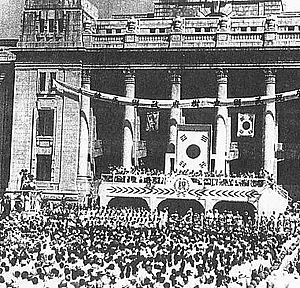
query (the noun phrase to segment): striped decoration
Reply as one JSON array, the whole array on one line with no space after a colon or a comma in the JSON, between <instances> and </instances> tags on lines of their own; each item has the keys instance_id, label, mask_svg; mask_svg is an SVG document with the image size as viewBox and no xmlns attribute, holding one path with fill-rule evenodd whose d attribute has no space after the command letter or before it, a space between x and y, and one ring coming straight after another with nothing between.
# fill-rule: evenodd
<instances>
[{"instance_id":1,"label":"striped decoration","mask_svg":"<svg viewBox=\"0 0 300 288\"><path fill-rule=\"evenodd\" d=\"M199 189L192 189L185 193L178 194L174 189L163 188L151 187L134 187L124 186L110 185L106 190L108 194L118 194L118 196L144 195L155 196L160 195L158 196L172 197L176 196L181 198L181 197L203 198L239 198L258 199L262 193L254 189L250 190L238 190L222 189L224 190L218 189L205 189L207 188Z\"/></svg>"}]
</instances>

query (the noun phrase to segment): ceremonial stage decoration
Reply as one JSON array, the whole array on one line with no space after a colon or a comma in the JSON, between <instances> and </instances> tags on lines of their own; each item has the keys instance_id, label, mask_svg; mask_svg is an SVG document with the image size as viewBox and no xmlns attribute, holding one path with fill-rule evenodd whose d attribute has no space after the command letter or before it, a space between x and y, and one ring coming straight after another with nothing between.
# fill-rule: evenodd
<instances>
[{"instance_id":1,"label":"ceremonial stage decoration","mask_svg":"<svg viewBox=\"0 0 300 288\"><path fill-rule=\"evenodd\" d=\"M104 174L102 181L99 187L100 191L100 200L103 205L108 205L109 201L117 197L137 197L146 200L151 210L156 209L162 201L179 199L184 200L194 200L198 201L206 212L213 209L220 202L246 202L252 205L254 209L258 211L259 215L270 215L275 212L277 215L284 212L288 204L289 199L287 192L280 187L261 178L243 178L221 177L209 177L189 176L181 174L170 176L162 176L158 177L143 175L145 176L133 175ZM272 199L272 205L270 205L270 199Z\"/></svg>"}]
</instances>

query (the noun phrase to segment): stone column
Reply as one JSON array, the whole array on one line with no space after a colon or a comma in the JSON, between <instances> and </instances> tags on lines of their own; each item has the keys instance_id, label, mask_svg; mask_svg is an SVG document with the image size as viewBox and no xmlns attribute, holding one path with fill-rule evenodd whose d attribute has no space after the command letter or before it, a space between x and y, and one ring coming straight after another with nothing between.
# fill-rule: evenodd
<instances>
[{"instance_id":1,"label":"stone column","mask_svg":"<svg viewBox=\"0 0 300 288\"><path fill-rule=\"evenodd\" d=\"M228 111L227 107L217 107L216 120L216 128L215 139L216 139L215 143L216 147L215 162L215 171L229 174L229 171L226 171L226 155L228 143L227 142L227 133L229 133L227 125L228 121ZM217 79L218 90L217 95L217 100L221 101L222 100L227 100L228 72L226 69L220 69L216 71Z\"/></svg>"},{"instance_id":2,"label":"stone column","mask_svg":"<svg viewBox=\"0 0 300 288\"><path fill-rule=\"evenodd\" d=\"M263 139L263 167L267 172L271 174L275 177L277 173L276 174L277 168L277 164L275 156L275 151L277 142L276 123L276 106L275 101L265 104L264 116ZM264 70L265 78L265 95L271 97L275 97L275 91L276 81L275 70L271 69Z\"/></svg>"},{"instance_id":3,"label":"stone column","mask_svg":"<svg viewBox=\"0 0 300 288\"><path fill-rule=\"evenodd\" d=\"M77 183L77 190L84 194L89 193L90 188L89 177L90 179L90 174L88 170L88 163L89 143L89 139L90 139L89 135L89 131L90 109L90 97L83 95L81 95L80 120L79 156L78 170ZM82 88L90 90L90 70L82 70Z\"/></svg>"},{"instance_id":4,"label":"stone column","mask_svg":"<svg viewBox=\"0 0 300 288\"><path fill-rule=\"evenodd\" d=\"M181 110L176 104L178 100L179 102L181 95L181 76L180 71L179 71L174 70L169 72L171 77L171 92L170 99L173 100L173 105L170 111L169 130L169 145L172 144L176 147L177 127L178 124L180 124L181 116Z\"/></svg>"},{"instance_id":5,"label":"stone column","mask_svg":"<svg viewBox=\"0 0 300 288\"><path fill-rule=\"evenodd\" d=\"M135 129L134 125L135 121L135 106L125 106L123 130L123 143L122 164L126 169L130 169L132 166L133 151L134 137L134 133ZM124 71L125 79L125 95L129 98L134 99L135 95L135 74L133 70L128 69Z\"/></svg>"}]
</instances>

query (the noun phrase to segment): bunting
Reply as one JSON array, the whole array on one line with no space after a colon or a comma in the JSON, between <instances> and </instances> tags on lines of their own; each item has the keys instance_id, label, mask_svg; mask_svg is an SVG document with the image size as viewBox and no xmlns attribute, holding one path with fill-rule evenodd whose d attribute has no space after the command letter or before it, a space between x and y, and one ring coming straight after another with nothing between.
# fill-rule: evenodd
<instances>
[{"instance_id":1,"label":"bunting","mask_svg":"<svg viewBox=\"0 0 300 288\"><path fill-rule=\"evenodd\" d=\"M230 98L219 100L215 98L184 99L175 101L171 100L160 100L138 99L131 99L127 97L114 95L81 88L56 80L53 81L54 88L59 95L66 96L78 101L82 95L92 98L92 99L122 105L128 105L136 107L151 109L170 109L174 107L187 109L221 107L236 107L259 106L274 102L282 102L300 99L300 89L277 94L274 96L260 96L252 97Z\"/></svg>"}]
</instances>

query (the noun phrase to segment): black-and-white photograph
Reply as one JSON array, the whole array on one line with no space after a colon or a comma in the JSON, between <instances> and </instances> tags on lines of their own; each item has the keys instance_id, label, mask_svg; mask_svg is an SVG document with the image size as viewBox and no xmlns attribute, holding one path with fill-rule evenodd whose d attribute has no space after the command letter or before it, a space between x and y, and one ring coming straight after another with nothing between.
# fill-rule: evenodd
<instances>
[{"instance_id":1,"label":"black-and-white photograph","mask_svg":"<svg viewBox=\"0 0 300 288\"><path fill-rule=\"evenodd\" d=\"M300 0L0 0L0 288L294 288L300 288Z\"/></svg>"}]
</instances>

